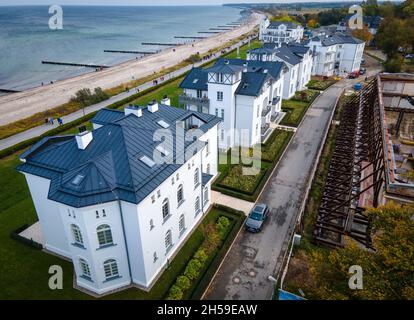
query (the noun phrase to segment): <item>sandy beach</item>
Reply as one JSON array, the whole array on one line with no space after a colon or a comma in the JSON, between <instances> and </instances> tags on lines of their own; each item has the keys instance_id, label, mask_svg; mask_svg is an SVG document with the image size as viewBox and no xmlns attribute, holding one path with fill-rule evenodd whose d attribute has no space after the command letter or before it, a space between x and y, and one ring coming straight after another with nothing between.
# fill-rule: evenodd
<instances>
[{"instance_id":1,"label":"sandy beach","mask_svg":"<svg viewBox=\"0 0 414 320\"><path fill-rule=\"evenodd\" d=\"M83 88L92 88L100 87L104 89L108 89L129 81L147 76L163 69L171 67L178 64L192 55L198 52L202 54L206 53L210 50L216 48L229 41L249 32L260 23L263 15L257 13L253 13L249 21L245 24L230 31L219 34L193 43L176 47L167 49L157 54L152 55L139 60L128 61L105 70L97 72L93 72L72 78L56 82L53 84L35 88L12 94L0 96L0 125L4 125L30 116L36 113L47 110L65 103L79 90Z\"/></svg>"}]
</instances>

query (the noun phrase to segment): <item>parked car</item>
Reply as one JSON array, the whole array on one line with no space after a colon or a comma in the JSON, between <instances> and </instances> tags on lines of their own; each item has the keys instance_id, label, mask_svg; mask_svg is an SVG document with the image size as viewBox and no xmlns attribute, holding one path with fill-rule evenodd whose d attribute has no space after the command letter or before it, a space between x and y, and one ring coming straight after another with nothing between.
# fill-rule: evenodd
<instances>
[{"instance_id":1,"label":"parked car","mask_svg":"<svg viewBox=\"0 0 414 320\"><path fill-rule=\"evenodd\" d=\"M366 74L366 68L360 68L359 74L362 75Z\"/></svg>"},{"instance_id":2,"label":"parked car","mask_svg":"<svg viewBox=\"0 0 414 320\"><path fill-rule=\"evenodd\" d=\"M407 54L405 57L405 59L413 59L414 57L414 55L412 54Z\"/></svg>"},{"instance_id":3,"label":"parked car","mask_svg":"<svg viewBox=\"0 0 414 320\"><path fill-rule=\"evenodd\" d=\"M348 76L349 79L355 79L359 77L359 72L351 72Z\"/></svg>"},{"instance_id":4,"label":"parked car","mask_svg":"<svg viewBox=\"0 0 414 320\"><path fill-rule=\"evenodd\" d=\"M265 204L260 203L255 205L255 206L250 213L245 223L245 227L246 231L255 232L259 232L263 229L263 225L269 214L269 209L266 204Z\"/></svg>"},{"instance_id":5,"label":"parked car","mask_svg":"<svg viewBox=\"0 0 414 320\"><path fill-rule=\"evenodd\" d=\"M361 65L365 65L365 61L366 63L365 59L361 59Z\"/></svg>"}]
</instances>

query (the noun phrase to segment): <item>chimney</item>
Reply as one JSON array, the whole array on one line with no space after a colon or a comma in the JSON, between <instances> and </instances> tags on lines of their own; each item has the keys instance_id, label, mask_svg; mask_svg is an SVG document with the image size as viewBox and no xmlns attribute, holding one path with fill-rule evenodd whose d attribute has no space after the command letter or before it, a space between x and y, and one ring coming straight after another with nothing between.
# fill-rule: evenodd
<instances>
[{"instance_id":1,"label":"chimney","mask_svg":"<svg viewBox=\"0 0 414 320\"><path fill-rule=\"evenodd\" d=\"M170 97L169 99L167 95L165 95L161 101L161 104L169 106L171 106L171 102Z\"/></svg>"},{"instance_id":2,"label":"chimney","mask_svg":"<svg viewBox=\"0 0 414 320\"><path fill-rule=\"evenodd\" d=\"M142 116L142 109L138 107L133 105L126 106L124 110L125 116L131 115L129 114L134 114L135 116L140 117Z\"/></svg>"},{"instance_id":3,"label":"chimney","mask_svg":"<svg viewBox=\"0 0 414 320\"><path fill-rule=\"evenodd\" d=\"M154 113L158 111L158 104L156 100L153 100L152 102L148 104L148 110L152 113Z\"/></svg>"},{"instance_id":4,"label":"chimney","mask_svg":"<svg viewBox=\"0 0 414 320\"><path fill-rule=\"evenodd\" d=\"M76 140L78 148L78 149L85 150L90 143L93 139L93 133L89 131L83 131L76 135Z\"/></svg>"}]
</instances>

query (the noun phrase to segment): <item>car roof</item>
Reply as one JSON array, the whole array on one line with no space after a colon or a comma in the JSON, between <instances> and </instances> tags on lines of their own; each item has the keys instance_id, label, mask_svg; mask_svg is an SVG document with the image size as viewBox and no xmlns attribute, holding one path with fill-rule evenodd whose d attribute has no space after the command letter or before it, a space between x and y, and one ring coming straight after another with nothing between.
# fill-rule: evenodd
<instances>
[{"instance_id":1,"label":"car roof","mask_svg":"<svg viewBox=\"0 0 414 320\"><path fill-rule=\"evenodd\" d=\"M264 212L264 211L266 208L267 207L266 204L259 203L255 205L253 209L253 211L258 212Z\"/></svg>"}]
</instances>

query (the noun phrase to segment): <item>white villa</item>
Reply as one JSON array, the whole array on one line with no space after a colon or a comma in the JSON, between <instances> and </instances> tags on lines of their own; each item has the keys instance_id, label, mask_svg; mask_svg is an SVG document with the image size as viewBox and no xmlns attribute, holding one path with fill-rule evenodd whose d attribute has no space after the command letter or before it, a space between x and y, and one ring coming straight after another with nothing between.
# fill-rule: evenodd
<instances>
[{"instance_id":1,"label":"white villa","mask_svg":"<svg viewBox=\"0 0 414 320\"><path fill-rule=\"evenodd\" d=\"M346 34L337 33L332 35L323 35L312 38L307 44L313 52L313 64L312 75L331 76L335 74L356 72L360 69L362 59L365 46L365 42Z\"/></svg>"},{"instance_id":2,"label":"white villa","mask_svg":"<svg viewBox=\"0 0 414 320\"><path fill-rule=\"evenodd\" d=\"M274 43L265 43L262 48L260 48L248 51L247 56L247 60L266 61L277 61L284 62L288 68L288 72L285 74L284 81L283 99L289 99L295 95L296 91L306 90L306 84L310 81L311 77L313 60L312 53L309 47L299 43L283 44L280 46Z\"/></svg>"},{"instance_id":3,"label":"white villa","mask_svg":"<svg viewBox=\"0 0 414 320\"><path fill-rule=\"evenodd\" d=\"M70 259L73 263L76 275L76 285L92 293L99 295L133 286L149 290L201 220L210 206L210 183L217 174L217 129L221 120L213 115L171 107L167 98L161 104L154 102L143 108L133 106L126 108L124 112L106 109L101 110L93 120L94 130L83 132L77 135L44 138L21 155L22 164L17 168L26 178L36 210L43 235L45 249L53 253ZM196 140L185 139L185 135L193 135L196 131L201 133ZM159 132L170 134L171 139L159 140ZM156 157L163 158L165 162L155 161Z\"/></svg>"},{"instance_id":4,"label":"white villa","mask_svg":"<svg viewBox=\"0 0 414 320\"><path fill-rule=\"evenodd\" d=\"M180 104L187 109L214 115L221 118L222 122L219 126L219 149L224 150L241 145L245 146L247 142L241 139L241 130L248 131L248 142L249 146L262 142L271 132L270 121L277 121L282 116L281 109L281 103L283 91L284 77L288 70L285 64L281 62L261 61L249 61L237 59L219 59L213 67L207 69L193 68L180 85L185 91L180 97Z\"/></svg>"},{"instance_id":5,"label":"white villa","mask_svg":"<svg viewBox=\"0 0 414 320\"><path fill-rule=\"evenodd\" d=\"M304 28L299 24L291 22L285 22L281 21L277 22L271 22L268 18L261 22L260 28L260 32L259 39L264 42L270 42L275 43L280 47L283 43L287 43L300 42L303 38L304 32Z\"/></svg>"}]
</instances>

